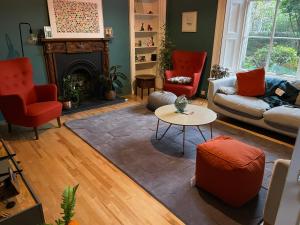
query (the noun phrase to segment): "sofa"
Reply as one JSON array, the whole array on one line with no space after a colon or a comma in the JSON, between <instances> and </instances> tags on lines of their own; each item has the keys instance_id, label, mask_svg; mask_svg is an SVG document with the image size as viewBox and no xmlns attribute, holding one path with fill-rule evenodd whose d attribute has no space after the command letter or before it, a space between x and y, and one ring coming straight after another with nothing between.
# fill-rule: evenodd
<instances>
[{"instance_id":1,"label":"sofa","mask_svg":"<svg viewBox=\"0 0 300 225\"><path fill-rule=\"evenodd\" d=\"M208 108L209 108L218 113L226 116L232 118L273 131L292 137L296 137L298 129L300 126L300 106L297 105L293 106L280 106L272 107L266 102L260 98L254 97L241 96L236 94L229 94L219 93L220 88L225 87L235 88L236 82L236 76L215 80L210 80L208 92ZM292 85L299 89L300 89L300 80L292 82ZM300 94L299 94L296 102L299 103L300 98ZM267 75L266 78L276 78L273 76Z\"/></svg>"}]
</instances>

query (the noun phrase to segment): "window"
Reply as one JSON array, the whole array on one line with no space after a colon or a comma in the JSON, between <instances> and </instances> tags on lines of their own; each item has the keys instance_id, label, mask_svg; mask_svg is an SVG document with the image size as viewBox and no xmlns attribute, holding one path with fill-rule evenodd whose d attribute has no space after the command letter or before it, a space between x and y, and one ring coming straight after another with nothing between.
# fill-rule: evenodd
<instances>
[{"instance_id":1,"label":"window","mask_svg":"<svg viewBox=\"0 0 300 225\"><path fill-rule=\"evenodd\" d=\"M235 43L237 51L235 61L233 56L233 61L228 65L223 65L230 67L233 71L240 70L247 70L259 67L265 67L268 74L272 74L282 76L289 76L293 78L300 78L300 0L231 0L227 2L232 5L227 7L227 14L233 9L238 7L233 6L238 4L240 12L236 13L235 19L232 15L226 15L227 19L225 22L224 33L225 40L229 33L231 20L237 20L242 21L241 28L235 31L240 34ZM229 51L228 47L223 47L222 51ZM222 53L221 55L221 63L227 63L224 58L222 62ZM230 54L225 52L223 56ZM222 41L226 46L226 41ZM228 33L226 37L226 32Z\"/></svg>"}]
</instances>

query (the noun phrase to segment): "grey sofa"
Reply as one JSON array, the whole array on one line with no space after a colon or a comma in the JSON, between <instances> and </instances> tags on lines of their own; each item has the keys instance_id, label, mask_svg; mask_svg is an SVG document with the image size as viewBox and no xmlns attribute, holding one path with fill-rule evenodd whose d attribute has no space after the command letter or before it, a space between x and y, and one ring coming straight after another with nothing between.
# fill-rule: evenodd
<instances>
[{"instance_id":1,"label":"grey sofa","mask_svg":"<svg viewBox=\"0 0 300 225\"><path fill-rule=\"evenodd\" d=\"M209 84L208 97L208 107L214 111L218 113L241 121L255 125L261 127L292 137L296 137L298 129L300 126L300 108L296 108L284 106L280 106L272 108L270 108L269 104L260 99L254 97L250 97L240 96L236 94L232 95L228 95L216 92L222 87L235 87L236 77L230 77L217 80L211 80ZM296 81L293 85L300 89L300 81ZM300 96L299 94L297 101L297 103Z\"/></svg>"}]
</instances>

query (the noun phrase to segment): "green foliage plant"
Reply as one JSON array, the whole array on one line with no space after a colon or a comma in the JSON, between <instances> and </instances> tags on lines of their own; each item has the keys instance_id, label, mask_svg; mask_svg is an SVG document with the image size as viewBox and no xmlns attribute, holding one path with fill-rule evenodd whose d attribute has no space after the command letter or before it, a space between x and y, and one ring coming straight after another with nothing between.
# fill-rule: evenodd
<instances>
[{"instance_id":1,"label":"green foliage plant","mask_svg":"<svg viewBox=\"0 0 300 225\"><path fill-rule=\"evenodd\" d=\"M173 42L170 38L167 30L167 26L165 25L164 24L161 28L161 36L162 38L160 44L159 57L158 55L159 65L159 74L162 80L164 81L165 79L165 72L166 70L170 70L172 65L172 53L175 47L174 43Z\"/></svg>"},{"instance_id":2,"label":"green foliage plant","mask_svg":"<svg viewBox=\"0 0 300 225\"><path fill-rule=\"evenodd\" d=\"M120 71L121 67L121 65L113 65L115 66L111 66L108 75L104 77L105 91L112 91L110 90L116 91L120 91L123 87L124 86L121 80L127 80L127 76L122 72Z\"/></svg>"}]
</instances>

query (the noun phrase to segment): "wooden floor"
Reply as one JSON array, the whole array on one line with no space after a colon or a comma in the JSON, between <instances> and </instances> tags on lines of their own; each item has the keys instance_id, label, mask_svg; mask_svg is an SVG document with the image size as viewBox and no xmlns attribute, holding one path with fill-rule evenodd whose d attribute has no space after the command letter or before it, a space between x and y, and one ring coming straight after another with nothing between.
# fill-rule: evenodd
<instances>
[{"instance_id":1,"label":"wooden floor","mask_svg":"<svg viewBox=\"0 0 300 225\"><path fill-rule=\"evenodd\" d=\"M33 189L41 201L43 206L46 222L51 223L60 216L61 211L60 206L61 194L64 188L68 185L80 184L78 191L75 217L81 225L102 224L136 224L140 225L145 224L184 224L165 207L118 169L114 166L87 144L65 127L57 128L56 121L51 121L52 126L49 125L40 129L40 140L33 140L34 133L30 130L26 130L19 128L15 128L11 136L8 136L7 132L2 125L1 134L5 137L10 148L14 150L17 154L17 159L21 161L22 167ZM126 107L142 103L140 99L135 97L130 97L131 99L124 103L107 107L95 109L61 117L63 122L70 120L81 118Z\"/></svg>"},{"instance_id":2,"label":"wooden floor","mask_svg":"<svg viewBox=\"0 0 300 225\"><path fill-rule=\"evenodd\" d=\"M22 166L29 181L35 192L40 199L42 203L46 220L49 223L53 223L60 215L60 200L63 189L68 185L80 184L77 197L76 213L75 218L79 221L80 225L103 224L136 224L140 225L145 224L153 224L157 225L170 224L184 224L165 207L118 169L87 144L65 127L57 128L56 121L51 121L52 125L48 125L40 129L40 139L37 141L33 140L34 135L32 131L21 128L15 128L10 137L3 125L0 130L1 134L5 136L9 145L17 154L17 158L22 162ZM142 103L139 97L129 96L129 100L125 103L82 112L61 117L63 122L90 116L130 106L136 105ZM198 99L193 101L193 104L207 104L204 100ZM147 98L143 100L146 102Z\"/></svg>"}]
</instances>

